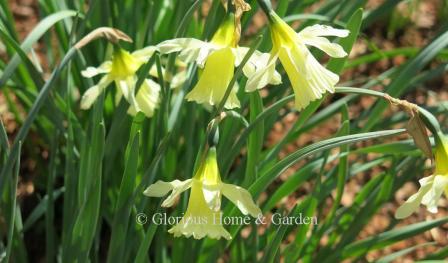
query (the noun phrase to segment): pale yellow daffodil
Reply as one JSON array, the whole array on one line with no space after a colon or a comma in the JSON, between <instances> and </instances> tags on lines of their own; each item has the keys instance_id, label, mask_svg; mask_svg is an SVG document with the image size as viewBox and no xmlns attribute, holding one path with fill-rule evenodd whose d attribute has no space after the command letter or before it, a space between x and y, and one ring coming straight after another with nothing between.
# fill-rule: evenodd
<instances>
[{"instance_id":1,"label":"pale yellow daffodil","mask_svg":"<svg viewBox=\"0 0 448 263\"><path fill-rule=\"evenodd\" d=\"M437 205L443 193L448 197L448 137L442 135L439 142L436 143L435 160L435 173L432 175L419 180L420 188L417 193L413 195L402 205L398 208L394 216L399 219L405 218L409 216L418 209L420 204L426 205L428 211L432 213L437 213L438 210Z\"/></svg>"},{"instance_id":2,"label":"pale yellow daffodil","mask_svg":"<svg viewBox=\"0 0 448 263\"><path fill-rule=\"evenodd\" d=\"M221 221L221 213L220 209L221 203L221 196L223 195L236 205L244 215L249 214L254 217L260 217L261 211L254 202L249 192L241 187L235 185L223 183L221 180L218 168L216 156L216 148L210 148L204 163L201 164L193 178L183 181L175 180L171 182L158 181L154 184L150 185L144 192L145 195L152 197L162 197L171 191L169 196L164 200L161 206L166 207L172 206L179 195L183 192L191 188L191 192L187 209L182 219L179 223L171 228L168 232L173 234L176 237L183 235L187 237L193 236L196 239L207 237L218 239L223 238L230 240L231 236L223 227Z\"/></svg>"},{"instance_id":3,"label":"pale yellow daffodil","mask_svg":"<svg viewBox=\"0 0 448 263\"><path fill-rule=\"evenodd\" d=\"M123 96L130 104L128 114L135 115L138 111L142 111L147 117L151 117L158 106L160 86L155 82L149 79L145 80L135 95L135 87L137 80L136 71L149 59L156 49L155 47L148 47L131 53L120 48L115 48L111 61L106 61L97 68L89 67L81 73L84 77L91 78L100 74L105 74L96 85L89 88L83 95L81 101L81 109L89 109L103 91L114 81L117 88L115 102L118 103ZM150 71L150 76L157 76L157 71L154 66Z\"/></svg>"},{"instance_id":4,"label":"pale yellow daffodil","mask_svg":"<svg viewBox=\"0 0 448 263\"><path fill-rule=\"evenodd\" d=\"M334 92L334 86L339 80L338 75L328 70L318 62L308 49L307 46L313 46L327 53L329 56L339 58L348 55L341 46L335 43L331 43L325 36L330 36L345 37L349 35L349 30L336 29L329 26L319 25L315 25L308 27L297 33L275 13L271 10L270 17L270 28L273 45L271 52L270 58L260 62L256 67L255 72L250 75L246 85L246 91L250 92L264 87L268 84L272 84L273 78L277 78L274 73L277 59L281 62L287 74L293 88L295 95L295 106L297 110L301 110L307 106L312 101L322 98L322 94L329 92Z\"/></svg>"},{"instance_id":5,"label":"pale yellow daffodil","mask_svg":"<svg viewBox=\"0 0 448 263\"><path fill-rule=\"evenodd\" d=\"M180 52L178 58L186 63L195 62L201 70L198 81L195 86L186 96L187 101L194 101L201 104L212 105L219 105L234 74L235 67L238 66L249 49L245 47L238 47L235 31L236 29L234 15L229 14L214 34L210 42L207 42L192 38L181 38L164 41L157 46L161 54L166 54L176 52ZM236 92L239 87L235 84L224 106L228 109L239 107L240 103L237 97ZM244 67L244 72L246 75L252 73L255 62L252 58ZM257 51L253 56L262 56L262 53ZM279 81L277 72L277 78L273 82L278 83Z\"/></svg>"}]
</instances>

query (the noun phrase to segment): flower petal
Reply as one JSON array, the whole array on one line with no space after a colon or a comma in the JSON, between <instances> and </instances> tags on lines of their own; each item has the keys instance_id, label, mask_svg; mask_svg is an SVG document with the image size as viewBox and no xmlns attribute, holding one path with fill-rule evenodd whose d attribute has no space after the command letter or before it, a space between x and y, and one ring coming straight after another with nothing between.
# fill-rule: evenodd
<instances>
[{"instance_id":1,"label":"flower petal","mask_svg":"<svg viewBox=\"0 0 448 263\"><path fill-rule=\"evenodd\" d=\"M255 218L261 215L261 211L259 207L255 204L250 193L245 189L235 185L222 183L221 190L223 195L227 197L231 202L235 204L244 215L249 214Z\"/></svg>"},{"instance_id":2,"label":"flower petal","mask_svg":"<svg viewBox=\"0 0 448 263\"><path fill-rule=\"evenodd\" d=\"M334 85L339 81L339 76L324 68L314 57L304 45L297 45L292 48L282 47L279 50L279 58L289 78L295 94L295 106L297 110L301 110L308 106L310 102L322 98L322 95L326 92L334 92Z\"/></svg>"},{"instance_id":3,"label":"flower petal","mask_svg":"<svg viewBox=\"0 0 448 263\"><path fill-rule=\"evenodd\" d=\"M343 38L348 36L350 32L349 30L343 29L337 29L330 26L315 24L317 25L310 26L305 28L301 31L298 34L299 38L311 38L323 36L334 36L341 37Z\"/></svg>"},{"instance_id":4,"label":"flower petal","mask_svg":"<svg viewBox=\"0 0 448 263\"><path fill-rule=\"evenodd\" d=\"M162 197L164 196L174 188L174 181L172 182L166 182L159 180L155 183L150 185L143 193L145 195L151 197Z\"/></svg>"},{"instance_id":5,"label":"flower petal","mask_svg":"<svg viewBox=\"0 0 448 263\"><path fill-rule=\"evenodd\" d=\"M205 237L209 237L210 238L220 240L218 239L223 238L227 240L231 240L232 238L229 232L220 224L202 224L192 221L198 221L198 219L193 217L184 217L181 222L176 225L167 231L175 236L173 237L178 237L182 236L189 237L193 236L194 239L201 239ZM216 218L220 218L217 215Z\"/></svg>"},{"instance_id":6,"label":"flower petal","mask_svg":"<svg viewBox=\"0 0 448 263\"><path fill-rule=\"evenodd\" d=\"M188 79L187 72L186 70L183 70L174 75L174 76L171 80L171 88L174 89L180 88L185 82Z\"/></svg>"},{"instance_id":7,"label":"flower petal","mask_svg":"<svg viewBox=\"0 0 448 263\"><path fill-rule=\"evenodd\" d=\"M203 67L206 59L211 51L219 49L219 47L207 42L192 38L179 38L165 41L157 45L158 50L162 54L167 54L175 52L180 52L178 58L186 63L195 61L201 67Z\"/></svg>"},{"instance_id":8,"label":"flower petal","mask_svg":"<svg viewBox=\"0 0 448 263\"><path fill-rule=\"evenodd\" d=\"M184 181L176 180L169 182L160 181L160 180L155 183L151 185L143 192L146 196L155 197L161 197L165 195L169 192L172 191L170 195L164 200L161 206L164 207L168 207L172 206L177 197L183 192L191 187L191 179L189 179Z\"/></svg>"},{"instance_id":9,"label":"flower petal","mask_svg":"<svg viewBox=\"0 0 448 263\"><path fill-rule=\"evenodd\" d=\"M420 180L420 182L421 186L417 193L413 195L402 205L396 210L395 214L395 218L400 219L406 218L407 217L417 210L423 198L431 189L432 185L434 181L434 175L428 177L426 177Z\"/></svg>"},{"instance_id":10,"label":"flower petal","mask_svg":"<svg viewBox=\"0 0 448 263\"><path fill-rule=\"evenodd\" d=\"M146 79L142 84L136 96L136 102L139 108L148 118L153 116L154 112L158 105L159 99L160 85L150 79ZM137 113L136 107L130 106L128 112L129 114L134 115Z\"/></svg>"},{"instance_id":11,"label":"flower petal","mask_svg":"<svg viewBox=\"0 0 448 263\"><path fill-rule=\"evenodd\" d=\"M132 76L125 79L121 79L115 80L115 82L118 87L121 91L126 100L128 101L131 106L131 107L135 107L136 112L141 111L136 100L135 93L136 76Z\"/></svg>"},{"instance_id":12,"label":"flower petal","mask_svg":"<svg viewBox=\"0 0 448 263\"><path fill-rule=\"evenodd\" d=\"M440 199L445 190L448 186L448 176L440 175L435 175L434 180L434 181L430 190L424 195L421 203L427 206L427 210L432 213L437 213L438 209L437 206Z\"/></svg>"},{"instance_id":13,"label":"flower petal","mask_svg":"<svg viewBox=\"0 0 448 263\"><path fill-rule=\"evenodd\" d=\"M347 54L344 50L340 45L335 43L331 43L328 39L321 37L315 37L311 38L307 38L303 39L304 44L310 45L322 50L323 51L329 55L329 56L339 58L347 56Z\"/></svg>"},{"instance_id":14,"label":"flower petal","mask_svg":"<svg viewBox=\"0 0 448 263\"><path fill-rule=\"evenodd\" d=\"M99 83L89 88L83 95L81 99L81 109L85 110L89 109L96 100L98 97L104 90L112 81L106 74L99 82Z\"/></svg>"},{"instance_id":15,"label":"flower petal","mask_svg":"<svg viewBox=\"0 0 448 263\"><path fill-rule=\"evenodd\" d=\"M187 210L185 214L178 224L171 228L168 232L173 234L176 237L183 235L187 237L193 236L196 239L207 237L218 239L222 237L226 239L231 239L231 235L223 228L221 220L222 215L220 211L214 211L210 209L203 195L202 182L192 178L190 198L189 198Z\"/></svg>"},{"instance_id":16,"label":"flower petal","mask_svg":"<svg viewBox=\"0 0 448 263\"><path fill-rule=\"evenodd\" d=\"M134 51L132 54L134 57L145 62L147 62L157 49L157 47L155 46L149 46L142 49Z\"/></svg>"},{"instance_id":17,"label":"flower petal","mask_svg":"<svg viewBox=\"0 0 448 263\"><path fill-rule=\"evenodd\" d=\"M243 69L243 72L248 78L245 89L248 93L264 87L269 84L276 85L281 83L281 77L279 73L275 69L276 63L278 56L276 55L268 56L265 53L264 55L252 58L248 62Z\"/></svg>"},{"instance_id":18,"label":"flower petal","mask_svg":"<svg viewBox=\"0 0 448 263\"><path fill-rule=\"evenodd\" d=\"M93 67L89 67L82 71L81 72L82 77L91 78L99 74L102 74L110 72L112 64L112 62L111 61L107 61L103 63L98 67L97 68Z\"/></svg>"}]
</instances>

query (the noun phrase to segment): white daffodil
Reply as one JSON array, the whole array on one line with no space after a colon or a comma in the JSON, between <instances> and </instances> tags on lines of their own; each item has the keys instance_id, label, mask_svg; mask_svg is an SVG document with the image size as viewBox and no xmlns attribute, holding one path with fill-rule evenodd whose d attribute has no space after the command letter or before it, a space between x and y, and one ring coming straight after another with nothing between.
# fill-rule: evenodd
<instances>
[{"instance_id":1,"label":"white daffodil","mask_svg":"<svg viewBox=\"0 0 448 263\"><path fill-rule=\"evenodd\" d=\"M220 207L222 194L226 197L239 208L241 212L245 215L249 214L254 217L261 216L261 210L254 202L249 192L241 187L235 185L223 183L220 178L216 156L216 150L213 146L208 153L205 162L201 164L193 178L183 181L175 180L171 182L158 181L154 184L150 185L144 192L145 195L152 197L162 197L171 191L169 196L162 203L161 207L170 207L181 193L191 188L191 192L186 212L180 222L168 231L177 237L183 235L187 237L193 236L196 239L207 237L218 239L222 237L229 240L231 236L224 228L221 223L221 214Z\"/></svg>"},{"instance_id":2,"label":"white daffodil","mask_svg":"<svg viewBox=\"0 0 448 263\"><path fill-rule=\"evenodd\" d=\"M448 137L442 135L440 141L436 143L435 160L435 174L432 175L419 180L420 188L418 192L410 197L405 203L398 208L394 216L399 219L405 218L409 216L418 209L419 205L422 204L426 206L428 211L432 213L438 213L437 205L443 193L448 197Z\"/></svg>"},{"instance_id":3,"label":"white daffodil","mask_svg":"<svg viewBox=\"0 0 448 263\"><path fill-rule=\"evenodd\" d=\"M281 62L289 78L295 94L295 106L298 111L308 106L310 102L321 98L325 92L334 92L334 86L339 80L339 76L328 70L318 62L308 49L306 45L316 47L333 57L341 58L348 55L341 46L335 43L331 43L325 36L330 36L345 37L349 34L348 30L335 29L329 26L319 25L315 25L307 27L298 34L276 14L272 11L270 14L270 28L273 45L269 59L263 58L256 67L256 72L251 74L246 85L246 91L250 92L276 82L274 79L278 77L274 74L277 58Z\"/></svg>"},{"instance_id":4,"label":"white daffodil","mask_svg":"<svg viewBox=\"0 0 448 263\"><path fill-rule=\"evenodd\" d=\"M89 88L83 95L81 101L81 109L89 109L103 91L114 81L117 88L115 102L118 103L123 96L129 102L130 106L128 113L135 115L138 111L142 111L147 117L151 117L158 105L160 86L152 80L146 79L135 96L135 87L137 80L136 71L149 59L156 49L155 47L148 47L143 49L130 53L120 48L115 48L111 61L106 61L97 68L89 67L85 70L81 72L84 77L91 78L100 74L105 74L96 85ZM157 71L154 66L150 71L150 76L157 76Z\"/></svg>"},{"instance_id":5,"label":"white daffodil","mask_svg":"<svg viewBox=\"0 0 448 263\"><path fill-rule=\"evenodd\" d=\"M235 20L234 15L230 13L223 22L215 33L210 42L206 42L192 38L183 38L168 40L159 44L158 48L161 54L166 54L176 52L180 52L178 58L185 62L196 62L198 66L201 70L198 82L192 90L186 96L187 101L194 101L201 104L214 105L219 105L234 74L234 68L240 64L243 58L249 49L244 47L239 47L237 44ZM224 106L228 109L239 107L240 103L236 95L237 87L235 84ZM250 74L253 70L255 62L251 59L245 66L244 73ZM256 52L256 55L261 56L261 52ZM272 81L278 83L278 79Z\"/></svg>"}]
</instances>

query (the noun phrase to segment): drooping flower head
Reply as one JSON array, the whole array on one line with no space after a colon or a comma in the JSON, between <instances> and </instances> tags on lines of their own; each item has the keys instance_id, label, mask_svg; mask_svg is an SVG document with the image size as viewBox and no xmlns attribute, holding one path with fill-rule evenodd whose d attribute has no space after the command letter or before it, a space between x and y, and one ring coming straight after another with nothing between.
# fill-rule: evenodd
<instances>
[{"instance_id":1,"label":"drooping flower head","mask_svg":"<svg viewBox=\"0 0 448 263\"><path fill-rule=\"evenodd\" d=\"M207 237L218 239L222 238L231 239L231 235L223 228L221 221L221 213L220 208L222 195L226 196L229 200L237 206L244 215L249 214L254 217L261 215L261 211L258 206L254 203L250 194L247 190L235 185L223 183L220 177L216 156L216 149L213 147L208 150L206 159L199 167L193 178L183 181L175 180L171 182L158 181L154 184L150 185L144 192L145 195L152 197L161 197L170 192L172 193L162 202L162 207L170 207L181 193L191 188L191 192L187 209L183 217L178 224L172 227L168 232L173 234L175 237L184 236L189 237L193 236L196 239Z\"/></svg>"},{"instance_id":2,"label":"drooping flower head","mask_svg":"<svg viewBox=\"0 0 448 263\"><path fill-rule=\"evenodd\" d=\"M149 47L133 52L132 54L125 50L115 46L111 61L106 61L97 68L89 67L81 73L84 77L91 78L99 74L105 74L96 85L89 88L83 95L81 102L81 109L89 109L103 91L113 82L117 87L115 102L118 103L123 96L130 104L128 113L135 115L138 111L142 111L147 117L151 117L158 105L160 86L155 82L149 79L144 81L137 94L135 94L135 87L137 80L136 72L150 57L155 52L155 47ZM152 68L149 75L157 76L156 69Z\"/></svg>"},{"instance_id":3,"label":"drooping flower head","mask_svg":"<svg viewBox=\"0 0 448 263\"><path fill-rule=\"evenodd\" d=\"M234 74L234 68L237 63L234 49L236 48L235 29L234 17L230 14L221 24L210 42L205 42L195 39L187 38L183 38L168 40L159 44L158 47L161 53L164 54L181 51L179 58L187 63L195 59L198 65L202 70L198 81L195 86L186 96L187 101L194 101L201 104L214 105L218 105L223 98L226 90ZM225 104L225 108L233 108L241 106L240 105L234 88Z\"/></svg>"},{"instance_id":4,"label":"drooping flower head","mask_svg":"<svg viewBox=\"0 0 448 263\"><path fill-rule=\"evenodd\" d=\"M192 38L181 38L164 41L157 46L161 54L166 54L176 52L180 52L178 58L186 62L195 62L200 69L199 80L191 91L186 95L186 99L190 101L194 101L200 104L212 105L219 105L224 96L226 90L234 75L234 68L239 65L249 49L245 47L239 47L236 31L235 18L233 13L229 12L209 42L207 42ZM237 86L236 83L223 107L230 109L239 107L240 103L236 94ZM250 68L256 63L254 59L250 59L243 69L247 77L253 70ZM256 51L253 57L257 57L262 56L262 53ZM277 79L273 80L276 84L279 82L277 72Z\"/></svg>"},{"instance_id":5,"label":"drooping flower head","mask_svg":"<svg viewBox=\"0 0 448 263\"><path fill-rule=\"evenodd\" d=\"M308 49L307 45L316 47L333 57L339 58L348 55L341 46L335 43L331 43L325 36L330 36L345 37L349 34L348 30L335 29L329 26L319 25L315 25L308 27L297 33L273 11L270 11L269 16L271 37L273 45L270 59L260 64L255 73L250 76L246 86L246 91L252 91L260 89L269 84L274 76L275 67L277 59L279 59L287 74L293 88L295 95L295 105L296 109L300 110L308 106L310 102L321 98L323 93L330 92L334 92L334 86L339 80L339 76L328 70L318 62Z\"/></svg>"},{"instance_id":6,"label":"drooping flower head","mask_svg":"<svg viewBox=\"0 0 448 263\"><path fill-rule=\"evenodd\" d=\"M439 135L436 141L435 160L435 173L432 175L419 180L420 188L417 193L413 195L402 205L398 208L394 216L399 219L408 217L419 208L420 203L426 206L428 211L432 213L438 213L437 205L444 192L446 197L448 197L448 137L444 135Z\"/></svg>"}]
</instances>

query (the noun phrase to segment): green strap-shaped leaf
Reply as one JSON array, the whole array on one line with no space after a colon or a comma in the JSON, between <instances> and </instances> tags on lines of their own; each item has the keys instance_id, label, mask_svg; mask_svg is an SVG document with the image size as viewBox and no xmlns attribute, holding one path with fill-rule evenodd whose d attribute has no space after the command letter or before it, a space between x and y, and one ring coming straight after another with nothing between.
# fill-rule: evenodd
<instances>
[{"instance_id":1,"label":"green strap-shaped leaf","mask_svg":"<svg viewBox=\"0 0 448 263\"><path fill-rule=\"evenodd\" d=\"M410 86L410 82L417 73L424 67L444 48L448 45L448 31L446 31L431 42L414 58L408 62L406 64L398 76L392 80L391 84L386 88L386 92L393 97L400 97L406 90ZM369 116L363 130L366 131L370 130L380 119L384 111L388 106L388 102L383 101L378 101L368 115Z\"/></svg>"},{"instance_id":2,"label":"green strap-shaped leaf","mask_svg":"<svg viewBox=\"0 0 448 263\"><path fill-rule=\"evenodd\" d=\"M372 250L384 248L385 247L405 239L409 238L426 231L444 224L448 222L448 217L440 219L418 223L406 226L401 228L395 229L358 241L347 246L342 250L342 258L354 257L365 253Z\"/></svg>"},{"instance_id":3,"label":"green strap-shaped leaf","mask_svg":"<svg viewBox=\"0 0 448 263\"><path fill-rule=\"evenodd\" d=\"M270 168L267 172L260 176L256 182L250 187L250 191L254 196L258 196L269 184L283 172L292 165L297 162L315 153L325 150L340 146L347 144L354 143L360 141L370 140L370 139L397 135L405 132L405 129L398 129L396 130L390 130L367 133L362 133L351 135L338 137L321 141L308 146L301 149L289 155Z\"/></svg>"},{"instance_id":4,"label":"green strap-shaped leaf","mask_svg":"<svg viewBox=\"0 0 448 263\"><path fill-rule=\"evenodd\" d=\"M62 11L49 15L38 24L25 39L20 48L26 53L30 52L33 44L38 40L56 23L68 17L75 16L77 12L69 10L65 10L67 11ZM21 58L16 54L11 60L8 64L4 71L2 76L0 79L0 89L4 86L6 82L11 76L21 61Z\"/></svg>"}]
</instances>

